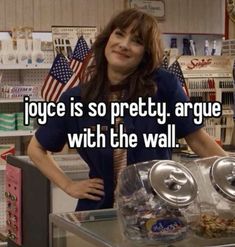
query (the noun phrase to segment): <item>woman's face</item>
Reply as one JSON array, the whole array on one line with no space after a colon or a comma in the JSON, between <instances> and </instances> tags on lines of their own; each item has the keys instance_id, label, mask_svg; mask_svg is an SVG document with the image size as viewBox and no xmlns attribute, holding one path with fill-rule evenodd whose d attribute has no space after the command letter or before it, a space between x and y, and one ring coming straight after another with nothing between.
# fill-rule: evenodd
<instances>
[{"instance_id":1,"label":"woman's face","mask_svg":"<svg viewBox=\"0 0 235 247\"><path fill-rule=\"evenodd\" d=\"M131 33L132 26L130 26L124 30L117 28L112 32L105 48L105 56L107 60L108 66L108 75L113 72L120 73L124 75L128 75L134 71L141 61L144 55L144 46L142 42L136 33Z\"/></svg>"}]
</instances>

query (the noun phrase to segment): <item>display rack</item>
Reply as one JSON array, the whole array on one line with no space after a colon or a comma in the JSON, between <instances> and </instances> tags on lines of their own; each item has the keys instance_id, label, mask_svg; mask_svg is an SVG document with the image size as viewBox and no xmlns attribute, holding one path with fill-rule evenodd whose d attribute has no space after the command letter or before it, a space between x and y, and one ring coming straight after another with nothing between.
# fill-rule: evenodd
<instances>
[{"instance_id":1,"label":"display rack","mask_svg":"<svg viewBox=\"0 0 235 247\"><path fill-rule=\"evenodd\" d=\"M0 70L17 70L15 69L19 70L32 69L49 69L51 67L51 63L44 63L40 64L0 64Z\"/></svg>"},{"instance_id":2,"label":"display rack","mask_svg":"<svg viewBox=\"0 0 235 247\"><path fill-rule=\"evenodd\" d=\"M230 57L226 56L204 56L200 57L188 56L181 56L178 60L182 70L188 90L190 99L193 102L217 101L222 103L222 113L220 118L205 118L204 122L205 128L208 134L216 140L221 141L222 145L231 145L234 123L233 119L234 115L234 95L235 89L233 81L232 72L232 61Z\"/></svg>"},{"instance_id":3,"label":"display rack","mask_svg":"<svg viewBox=\"0 0 235 247\"><path fill-rule=\"evenodd\" d=\"M14 86L18 85L21 86L38 86L39 94L38 92L39 97L32 99L35 101L40 101L44 100L40 96L40 88L41 88L50 68L54 58L53 51L46 51L45 54L45 59L43 63L37 64L0 64L0 75L1 81L0 85ZM14 130L12 131L0 131L0 144L5 144L12 143L15 145L16 153L17 155L25 154L25 150L30 137L35 133L31 130ZM6 98L0 97L0 113L8 113L23 112L23 98Z\"/></svg>"},{"instance_id":4,"label":"display rack","mask_svg":"<svg viewBox=\"0 0 235 247\"><path fill-rule=\"evenodd\" d=\"M18 85L37 85L42 86L44 80L51 66L53 59L53 51L49 52L45 52L45 63L39 64L28 64L24 65L20 64L0 64L0 84L1 86L5 85L9 86ZM0 131L0 144L8 144L10 143L15 145L16 154L25 154L26 147L30 138L34 132L33 130L16 130L12 131ZM5 228L6 216L5 185L5 173L6 165L0 165L0 226L1 232ZM23 98L0 98L0 113L13 113L23 111ZM37 98L38 101L42 100L41 98Z\"/></svg>"}]
</instances>

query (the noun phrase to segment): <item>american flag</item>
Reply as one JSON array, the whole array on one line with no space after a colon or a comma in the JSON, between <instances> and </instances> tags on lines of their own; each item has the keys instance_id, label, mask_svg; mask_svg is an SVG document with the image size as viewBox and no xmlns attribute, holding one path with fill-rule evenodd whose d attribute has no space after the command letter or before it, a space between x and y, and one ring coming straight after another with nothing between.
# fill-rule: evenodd
<instances>
[{"instance_id":1,"label":"american flag","mask_svg":"<svg viewBox=\"0 0 235 247\"><path fill-rule=\"evenodd\" d=\"M82 67L83 65L80 78L81 82L81 83L85 83L91 79L93 71L93 68L95 65L94 53L91 50L88 55L86 57L84 61Z\"/></svg>"},{"instance_id":2,"label":"american flag","mask_svg":"<svg viewBox=\"0 0 235 247\"><path fill-rule=\"evenodd\" d=\"M163 58L161 66L161 68L166 69L168 69L168 64L169 66L168 61L168 57L166 54Z\"/></svg>"},{"instance_id":3,"label":"american flag","mask_svg":"<svg viewBox=\"0 0 235 247\"><path fill-rule=\"evenodd\" d=\"M70 66L74 73L80 78L82 70L84 69L83 67L83 63L85 60L90 51L90 49L87 43L83 37L82 35L78 40L71 57Z\"/></svg>"},{"instance_id":4,"label":"american flag","mask_svg":"<svg viewBox=\"0 0 235 247\"><path fill-rule=\"evenodd\" d=\"M58 53L47 76L44 82L41 92L42 98L46 101L53 101L57 102L61 94L66 91L66 90L75 86L78 80L78 75L75 74L70 67L68 62L64 55Z\"/></svg>"},{"instance_id":5,"label":"american flag","mask_svg":"<svg viewBox=\"0 0 235 247\"><path fill-rule=\"evenodd\" d=\"M168 71L176 75L176 76L179 80L184 90L186 95L189 96L187 87L185 81L183 73L180 66L179 62L177 60L175 61L168 67Z\"/></svg>"}]
</instances>

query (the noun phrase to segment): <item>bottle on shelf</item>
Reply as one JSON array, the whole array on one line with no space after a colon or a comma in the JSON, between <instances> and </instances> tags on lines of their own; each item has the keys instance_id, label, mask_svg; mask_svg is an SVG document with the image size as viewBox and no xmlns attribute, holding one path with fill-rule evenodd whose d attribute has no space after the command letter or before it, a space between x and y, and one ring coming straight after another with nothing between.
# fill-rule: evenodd
<instances>
[{"instance_id":1,"label":"bottle on shelf","mask_svg":"<svg viewBox=\"0 0 235 247\"><path fill-rule=\"evenodd\" d=\"M213 47L211 53L212 56L215 55L216 51L216 40L214 40L213 43Z\"/></svg>"},{"instance_id":2,"label":"bottle on shelf","mask_svg":"<svg viewBox=\"0 0 235 247\"><path fill-rule=\"evenodd\" d=\"M204 51L204 55L207 56L209 55L209 41L207 40L205 40Z\"/></svg>"},{"instance_id":3,"label":"bottle on shelf","mask_svg":"<svg viewBox=\"0 0 235 247\"><path fill-rule=\"evenodd\" d=\"M177 48L177 39L175 38L171 38L171 41L170 48Z\"/></svg>"},{"instance_id":4,"label":"bottle on shelf","mask_svg":"<svg viewBox=\"0 0 235 247\"><path fill-rule=\"evenodd\" d=\"M190 49L190 44L189 39L185 38L183 40L183 55L192 55Z\"/></svg>"},{"instance_id":5,"label":"bottle on shelf","mask_svg":"<svg viewBox=\"0 0 235 247\"><path fill-rule=\"evenodd\" d=\"M191 55L195 56L196 54L195 46L195 42L192 40L190 40L190 47Z\"/></svg>"},{"instance_id":6,"label":"bottle on shelf","mask_svg":"<svg viewBox=\"0 0 235 247\"><path fill-rule=\"evenodd\" d=\"M26 49L25 43L25 39L17 39L17 60L19 64L27 64L28 62L28 55Z\"/></svg>"},{"instance_id":7,"label":"bottle on shelf","mask_svg":"<svg viewBox=\"0 0 235 247\"><path fill-rule=\"evenodd\" d=\"M2 63L5 64L16 64L16 53L14 49L13 48L13 44L12 39L8 39L6 40L2 40Z\"/></svg>"},{"instance_id":8,"label":"bottle on shelf","mask_svg":"<svg viewBox=\"0 0 235 247\"><path fill-rule=\"evenodd\" d=\"M33 44L33 40L32 39L28 39L27 41L27 45L28 59L28 63L31 64L32 64L32 58Z\"/></svg>"},{"instance_id":9,"label":"bottle on shelf","mask_svg":"<svg viewBox=\"0 0 235 247\"><path fill-rule=\"evenodd\" d=\"M37 64L43 63L45 58L44 53L41 49L41 40L39 39L33 39L33 46L32 59L32 63Z\"/></svg>"}]
</instances>

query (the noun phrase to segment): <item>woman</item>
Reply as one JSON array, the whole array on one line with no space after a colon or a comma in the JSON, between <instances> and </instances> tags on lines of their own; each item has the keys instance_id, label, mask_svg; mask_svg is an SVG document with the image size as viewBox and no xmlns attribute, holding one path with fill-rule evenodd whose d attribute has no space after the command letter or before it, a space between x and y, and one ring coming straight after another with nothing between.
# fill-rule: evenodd
<instances>
[{"instance_id":1,"label":"woman","mask_svg":"<svg viewBox=\"0 0 235 247\"><path fill-rule=\"evenodd\" d=\"M159 28L154 17L135 9L128 9L123 11L111 20L104 30L98 36L93 46L94 56L96 61L90 81L64 93L60 99L68 108L70 96L74 96L75 102L81 102L85 104L92 101L96 102L105 101L108 107L110 101L115 100L129 102L135 101L140 97L151 97L154 102L167 102L167 112L171 112L171 117L167 120L167 124L176 124L176 138L184 138L195 153L202 157L217 155L226 155L222 148L215 143L204 131L201 126L193 124L193 119L191 115L186 118L178 118L174 116L174 104L179 101L183 102L187 99L176 77L160 68L163 52L161 45ZM28 154L40 170L44 174L64 191L73 197L80 199L76 210L86 210L112 207L114 200L114 192L118 175L125 166L138 162L155 159L171 159L170 148L146 148L143 141L142 133L166 133L166 125L156 123L156 118L150 117L131 117L128 113L122 118L117 118L115 127L120 123L124 123L124 128L127 133L134 133L139 137L137 147L125 149L117 148L113 149L108 144L106 148L79 148L78 152L90 167L90 179L82 181L73 181L64 174L58 167L54 159L47 151L56 152L61 150L66 142L68 133L81 133L85 127L95 128L99 124L108 140L111 126L109 116L101 117L90 117L85 113L82 117L74 117L66 116L61 118L57 117L51 118L48 123L38 129L28 148Z\"/></svg>"}]
</instances>

